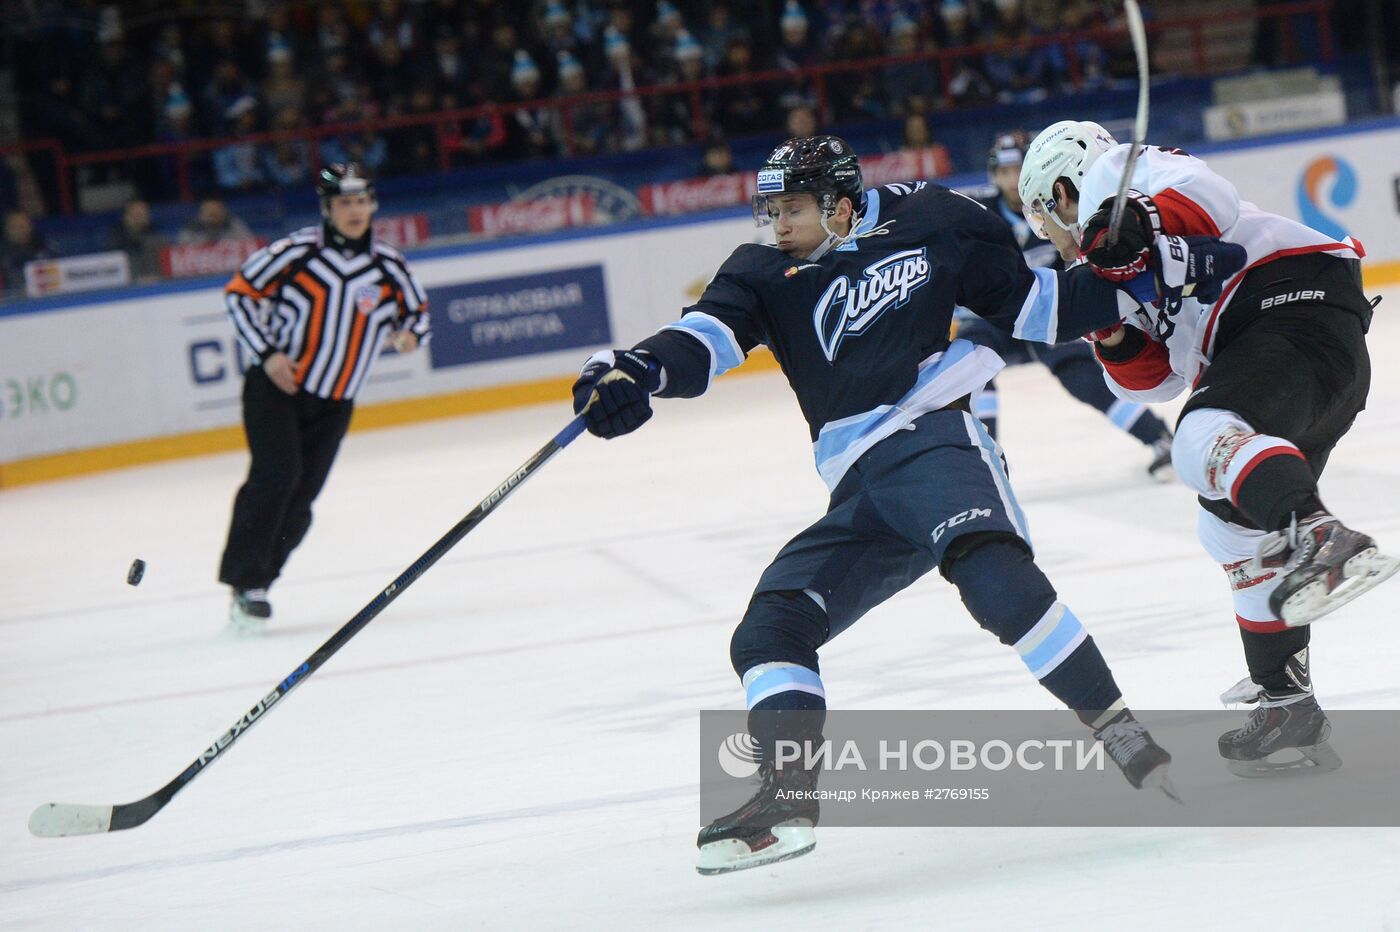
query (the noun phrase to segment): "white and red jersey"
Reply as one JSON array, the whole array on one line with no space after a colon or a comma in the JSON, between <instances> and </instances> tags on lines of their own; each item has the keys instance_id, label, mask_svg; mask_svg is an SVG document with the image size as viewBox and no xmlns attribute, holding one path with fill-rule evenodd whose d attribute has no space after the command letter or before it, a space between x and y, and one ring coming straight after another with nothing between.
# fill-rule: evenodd
<instances>
[{"instance_id":1,"label":"white and red jersey","mask_svg":"<svg viewBox=\"0 0 1400 932\"><path fill-rule=\"evenodd\" d=\"M1245 267L1225 284L1220 299L1209 305L1188 297L1181 300L1179 309L1147 307L1125 320L1150 336L1147 349L1128 363L1104 363L1112 390L1121 397L1137 401L1166 402L1197 381L1212 358L1221 315L1225 314L1237 286L1247 273L1265 263L1288 256L1321 251L1356 260L1365 255L1361 244L1350 237L1341 242L1295 221L1265 211L1240 198L1234 186L1198 159L1178 150L1145 145L1136 161L1130 188L1151 196L1159 211L1164 234L1175 236L1209 236L1244 247L1248 255ZM1105 200L1116 195L1130 146L1124 143L1107 151L1096 160L1084 177L1079 202L1079 221L1082 226L1098 211Z\"/></svg>"}]
</instances>

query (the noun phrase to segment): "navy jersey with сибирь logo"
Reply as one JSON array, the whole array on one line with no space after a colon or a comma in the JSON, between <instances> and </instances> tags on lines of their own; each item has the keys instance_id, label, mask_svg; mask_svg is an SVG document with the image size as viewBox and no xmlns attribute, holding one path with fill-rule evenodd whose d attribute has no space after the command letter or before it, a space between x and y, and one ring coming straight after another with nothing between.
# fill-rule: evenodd
<instances>
[{"instance_id":1,"label":"navy jersey with \u0441\u0438\u0431\u0438\u0440\u044c logo","mask_svg":"<svg viewBox=\"0 0 1400 932\"><path fill-rule=\"evenodd\" d=\"M854 238L816 261L795 260L771 245L741 244L723 264L699 300L677 321L637 345L659 358L665 373L659 396L695 396L705 391L713 377L739 364L760 343L771 348L795 392L810 428L818 471L831 489L864 451L924 413L942 407L983 386L1003 365L994 351L948 337L955 306L962 305L1020 339L1050 343L1066 341L1112 324L1137 307L1136 302L1082 266L1068 271L1029 269L1007 223L969 198L941 186L920 182L888 185L867 191Z\"/></svg>"}]
</instances>

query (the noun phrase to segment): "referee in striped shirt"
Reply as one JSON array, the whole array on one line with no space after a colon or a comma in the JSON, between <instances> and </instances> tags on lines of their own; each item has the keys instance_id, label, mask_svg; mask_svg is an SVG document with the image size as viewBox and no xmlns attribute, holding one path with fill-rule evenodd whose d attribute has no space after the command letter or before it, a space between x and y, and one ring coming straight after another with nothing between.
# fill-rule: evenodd
<instances>
[{"instance_id":1,"label":"referee in striped shirt","mask_svg":"<svg viewBox=\"0 0 1400 932\"><path fill-rule=\"evenodd\" d=\"M402 354L417 349L429 336L426 294L399 252L372 239L371 218L377 207L372 179L354 163L328 165L316 180L323 223L296 232L252 254L225 288L227 307L240 343L259 364L247 370L242 395L243 420L252 460L247 478L237 494L218 578L234 590L229 623L239 633L258 633L272 615L267 591L312 523L312 504L323 486L351 418L354 398L375 358L386 343Z\"/></svg>"}]
</instances>

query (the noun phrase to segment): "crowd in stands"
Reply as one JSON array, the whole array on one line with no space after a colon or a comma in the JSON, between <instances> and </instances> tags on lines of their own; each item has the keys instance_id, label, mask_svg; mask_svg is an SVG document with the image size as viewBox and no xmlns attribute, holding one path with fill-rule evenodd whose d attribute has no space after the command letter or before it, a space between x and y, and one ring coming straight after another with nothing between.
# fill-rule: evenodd
<instances>
[{"instance_id":1,"label":"crowd in stands","mask_svg":"<svg viewBox=\"0 0 1400 932\"><path fill-rule=\"evenodd\" d=\"M1121 24L1121 0L272 0L73 0L0 4L0 62L13 78L19 139L57 141L70 156L158 144L209 141L202 154L184 161L171 154L102 161L80 169L79 186L114 182L132 192L109 236L109 247L126 251L134 280L156 279L164 247L248 239L250 231L224 204L238 195L307 190L318 163L356 161L380 175L407 175L530 158L602 155L687 143L703 152L695 174L720 175L736 170L728 140L753 135L811 135L833 126L882 121L907 150L934 146L940 108L1039 100L1071 87L1091 89L1135 74L1127 40L1094 30ZM0 252L0 293L22 289L24 263L57 254L34 221L55 210L54 178L42 192L24 155L0 157L0 209L5 210ZM191 196L201 199L196 217L178 231L155 228L150 204ZM1024 43L1049 34L1073 37L1057 44ZM1266 32L1254 58L1271 62ZM311 138L305 130L358 124ZM430 115L469 110L444 121ZM941 63L927 53L954 52ZM766 74L757 84L734 79Z\"/></svg>"},{"instance_id":2,"label":"crowd in stands","mask_svg":"<svg viewBox=\"0 0 1400 932\"><path fill-rule=\"evenodd\" d=\"M132 280L139 283L155 281L162 277L161 252L165 247L173 245L207 246L232 241L251 242L255 235L244 221L231 213L226 203L219 197L208 197L200 202L195 213L173 239L154 226L149 202L142 199L132 199L125 204L118 219L106 236L106 247L126 253ZM45 238L26 211L14 209L5 211L3 237L0 241L0 294L22 292L24 288L24 267L30 261L57 258L59 253Z\"/></svg>"},{"instance_id":3,"label":"crowd in stands","mask_svg":"<svg viewBox=\"0 0 1400 932\"><path fill-rule=\"evenodd\" d=\"M824 123L903 118L942 106L1047 94L1070 79L1071 66L1062 47L998 52L960 60L948 78L928 61L843 72L818 87L803 79L709 89L705 93L622 96L560 108L556 98L771 71L790 73L811 65L917 53L1111 24L1116 0L477 0L364 0L358 4L260 1L218 5L130 0L121 4L83 3L63 16L12 21L24 138L56 138L72 153L367 121L494 104L521 105L437 129L431 126L349 132L315 141L234 142L212 151L198 188L223 195L308 184L314 153L322 162L356 160L381 173L415 173L438 168L445 146L454 165L529 157L606 153L775 130L800 106ZM170 159L122 167L151 199L174 197ZM1091 85L1102 80L1111 65L1106 49L1086 39L1074 45L1076 78Z\"/></svg>"}]
</instances>

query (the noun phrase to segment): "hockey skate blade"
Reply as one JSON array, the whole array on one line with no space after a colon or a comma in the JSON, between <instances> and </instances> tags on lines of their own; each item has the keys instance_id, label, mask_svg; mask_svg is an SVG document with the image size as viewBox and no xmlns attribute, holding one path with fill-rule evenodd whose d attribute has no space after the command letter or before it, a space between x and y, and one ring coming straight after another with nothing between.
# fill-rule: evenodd
<instances>
[{"instance_id":1,"label":"hockey skate blade","mask_svg":"<svg viewBox=\"0 0 1400 932\"><path fill-rule=\"evenodd\" d=\"M1179 794L1170 779L1167 766L1160 766L1145 776L1142 781L1142 789L1157 789L1170 799L1179 805L1185 805L1184 801Z\"/></svg>"},{"instance_id":2,"label":"hockey skate blade","mask_svg":"<svg viewBox=\"0 0 1400 932\"><path fill-rule=\"evenodd\" d=\"M267 619L245 615L240 613L230 617L225 629L228 636L238 639L257 638L265 634L267 627Z\"/></svg>"},{"instance_id":3,"label":"hockey skate blade","mask_svg":"<svg viewBox=\"0 0 1400 932\"><path fill-rule=\"evenodd\" d=\"M31 834L37 837L59 837L103 833L109 831L113 812L113 806L49 803L36 808L30 817L28 824Z\"/></svg>"},{"instance_id":4,"label":"hockey skate blade","mask_svg":"<svg viewBox=\"0 0 1400 932\"><path fill-rule=\"evenodd\" d=\"M1267 758L1251 761L1227 760L1227 768L1232 774L1248 779L1290 777L1321 774L1333 771L1342 766L1342 760L1327 742L1313 746L1288 749L1301 755L1295 760L1274 761ZM1287 751L1279 751L1275 754L1283 754Z\"/></svg>"},{"instance_id":5,"label":"hockey skate blade","mask_svg":"<svg viewBox=\"0 0 1400 932\"><path fill-rule=\"evenodd\" d=\"M1345 605L1395 574L1400 568L1400 560L1381 554L1374 548L1367 548L1349 559L1343 566L1344 581L1329 593L1325 583L1319 580L1306 585L1286 600L1279 614L1287 627L1299 627L1309 624Z\"/></svg>"},{"instance_id":6,"label":"hockey skate blade","mask_svg":"<svg viewBox=\"0 0 1400 932\"><path fill-rule=\"evenodd\" d=\"M789 823L771 828L771 834L775 841L762 847L757 851L752 851L746 843L737 839L728 839L701 846L696 869L699 874L709 876L749 869L792 859L810 853L816 845L815 832L810 825Z\"/></svg>"}]
</instances>

